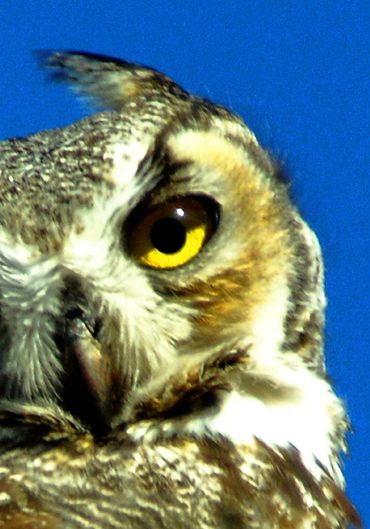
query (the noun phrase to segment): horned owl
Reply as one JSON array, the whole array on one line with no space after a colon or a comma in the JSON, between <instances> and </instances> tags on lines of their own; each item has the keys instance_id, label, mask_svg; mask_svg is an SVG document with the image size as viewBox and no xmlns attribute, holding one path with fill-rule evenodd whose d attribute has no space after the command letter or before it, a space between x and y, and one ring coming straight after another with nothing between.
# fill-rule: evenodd
<instances>
[{"instance_id":1,"label":"horned owl","mask_svg":"<svg viewBox=\"0 0 370 529\"><path fill-rule=\"evenodd\" d=\"M0 251L1 344L0 365L0 528L9 529L149 529L222 529L343 528L359 519L344 494L340 460L347 424L344 408L327 379L323 355L324 294L319 243L289 198L288 187L278 168L238 115L190 94L156 70L103 56L74 52L58 52L42 57L52 74L109 109L67 127L0 143L1 246Z\"/></svg>"}]
</instances>

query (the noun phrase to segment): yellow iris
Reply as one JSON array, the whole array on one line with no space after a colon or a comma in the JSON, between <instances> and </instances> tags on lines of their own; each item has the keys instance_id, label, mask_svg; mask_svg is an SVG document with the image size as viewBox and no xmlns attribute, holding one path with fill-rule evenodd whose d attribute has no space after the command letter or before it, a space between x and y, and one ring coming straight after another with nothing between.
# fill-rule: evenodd
<instances>
[{"instance_id":1,"label":"yellow iris","mask_svg":"<svg viewBox=\"0 0 370 529\"><path fill-rule=\"evenodd\" d=\"M197 199L190 197L182 197L157 206L147 212L136 224L129 238L129 251L142 265L157 269L169 269L178 267L188 262L199 253L214 231L214 221L205 206Z\"/></svg>"}]
</instances>

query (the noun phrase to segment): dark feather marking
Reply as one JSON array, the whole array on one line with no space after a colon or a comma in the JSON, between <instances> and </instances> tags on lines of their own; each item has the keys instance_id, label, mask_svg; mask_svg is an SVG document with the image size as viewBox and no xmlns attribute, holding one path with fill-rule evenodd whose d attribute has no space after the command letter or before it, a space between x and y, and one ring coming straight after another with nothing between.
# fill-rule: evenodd
<instances>
[{"instance_id":1,"label":"dark feather marking","mask_svg":"<svg viewBox=\"0 0 370 529\"><path fill-rule=\"evenodd\" d=\"M210 412L212 408L216 411L219 400L217 395L218 391L226 391L231 389L233 375L239 374L248 357L248 352L243 350L236 350L219 356L215 359L211 359L201 367L197 366L190 372L185 374L181 380L177 374L174 380L167 381L165 387L159 388L157 394L139 402L135 406L132 421L157 417L161 419L172 418L180 418L198 412Z\"/></svg>"}]
</instances>

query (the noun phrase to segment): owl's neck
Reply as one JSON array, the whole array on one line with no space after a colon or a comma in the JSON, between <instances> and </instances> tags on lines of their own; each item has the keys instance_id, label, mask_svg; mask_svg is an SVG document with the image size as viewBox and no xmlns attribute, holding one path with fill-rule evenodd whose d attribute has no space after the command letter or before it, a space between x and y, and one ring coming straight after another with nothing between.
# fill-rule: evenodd
<instances>
[{"instance_id":1,"label":"owl's neck","mask_svg":"<svg viewBox=\"0 0 370 529\"><path fill-rule=\"evenodd\" d=\"M255 372L241 369L238 362L233 366L213 366L207 378L200 379L196 385L193 375L187 392L183 379L177 389L172 387L172 400L161 398L160 402L167 402L167 410L163 406L155 411L157 399L141 402L140 411L128 429L130 436L136 440L146 439L151 440L159 437L173 435L190 435L198 438L223 436L239 446L251 446L258 440L273 448L291 448L299 453L302 462L311 473L319 479L324 473L329 473L336 482L341 485L343 480L339 464L339 454L344 448L343 437L348 424L342 402L336 397L328 383L314 372L299 364L294 356L294 364L289 367L289 362L266 366L266 371Z\"/></svg>"}]
</instances>

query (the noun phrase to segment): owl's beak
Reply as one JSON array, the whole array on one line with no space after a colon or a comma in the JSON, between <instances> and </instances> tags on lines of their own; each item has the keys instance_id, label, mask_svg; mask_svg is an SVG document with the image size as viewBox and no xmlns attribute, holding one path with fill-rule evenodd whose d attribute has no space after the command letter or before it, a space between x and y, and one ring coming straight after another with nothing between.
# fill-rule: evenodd
<instances>
[{"instance_id":1,"label":"owl's beak","mask_svg":"<svg viewBox=\"0 0 370 529\"><path fill-rule=\"evenodd\" d=\"M66 362L65 383L65 399L66 405L73 415L80 419L94 434L103 435L108 432L114 412L113 405L118 399L112 397L116 390L114 382L115 378L111 360L102 350L102 346L96 337L96 322L89 321L81 310L68 313L65 319L64 346L64 353Z\"/></svg>"}]
</instances>

